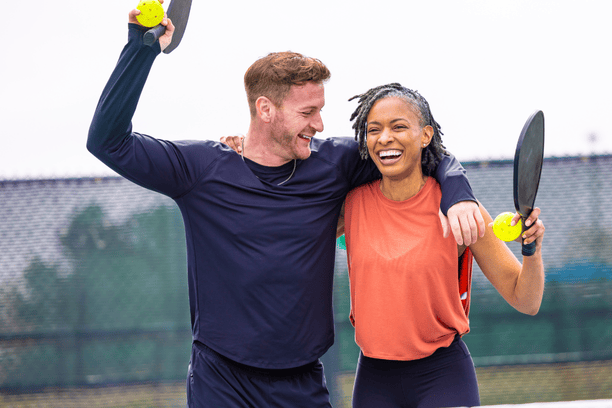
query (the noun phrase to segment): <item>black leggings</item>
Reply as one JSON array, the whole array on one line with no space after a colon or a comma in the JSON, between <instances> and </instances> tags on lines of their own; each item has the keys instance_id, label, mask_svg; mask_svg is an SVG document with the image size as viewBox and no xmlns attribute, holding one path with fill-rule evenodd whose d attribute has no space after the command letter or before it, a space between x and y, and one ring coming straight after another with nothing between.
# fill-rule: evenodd
<instances>
[{"instance_id":1,"label":"black leggings","mask_svg":"<svg viewBox=\"0 0 612 408\"><path fill-rule=\"evenodd\" d=\"M369 358L360 353L353 393L353 408L389 408L393 407L398 408L432 408L466 406L471 407L480 405L478 387L475 370L472 359L465 343L458 336L448 348L440 348L430 356L422 359L411 361L394 361Z\"/></svg>"}]
</instances>

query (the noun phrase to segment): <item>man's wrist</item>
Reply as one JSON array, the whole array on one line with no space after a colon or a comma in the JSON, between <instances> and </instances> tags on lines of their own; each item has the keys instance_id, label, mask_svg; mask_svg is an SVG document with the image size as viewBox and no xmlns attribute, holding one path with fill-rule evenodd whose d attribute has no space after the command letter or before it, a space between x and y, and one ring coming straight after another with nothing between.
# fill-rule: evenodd
<instances>
[{"instance_id":1,"label":"man's wrist","mask_svg":"<svg viewBox=\"0 0 612 408\"><path fill-rule=\"evenodd\" d=\"M144 46L144 42L143 40L144 34L151 29L138 24L132 23L128 23L128 42L133 41L142 46ZM161 48L158 40L150 46L146 46L149 48L157 55L161 53Z\"/></svg>"},{"instance_id":2,"label":"man's wrist","mask_svg":"<svg viewBox=\"0 0 612 408\"><path fill-rule=\"evenodd\" d=\"M454 205L463 201L472 201L478 203L472 191L469 181L465 175L466 174L458 173L454 175L448 175L443 186L441 186L442 196L440 207L444 215L448 215L448 210Z\"/></svg>"}]
</instances>

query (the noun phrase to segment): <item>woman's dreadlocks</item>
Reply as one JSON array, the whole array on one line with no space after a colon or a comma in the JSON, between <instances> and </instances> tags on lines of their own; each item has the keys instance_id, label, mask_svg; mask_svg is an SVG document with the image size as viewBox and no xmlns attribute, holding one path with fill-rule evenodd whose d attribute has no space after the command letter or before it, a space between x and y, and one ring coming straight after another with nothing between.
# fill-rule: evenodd
<instances>
[{"instance_id":1,"label":"woman's dreadlocks","mask_svg":"<svg viewBox=\"0 0 612 408\"><path fill-rule=\"evenodd\" d=\"M425 98L421 96L418 92L404 87L397 83L392 83L373 88L363 94L354 96L348 100L351 101L358 98L359 105L349 119L354 122L352 127L355 131L355 138L359 143L359 149L362 159L367 159L368 155L367 140L367 117L373 105L379 100L388 97L398 97L403 99L408 103L415 108L420 117L420 126L424 127L428 125L432 126L434 133L431 141L422 153L422 169L424 174L429 176L434 174L436 166L440 161L443 154L447 154L442 142L441 135L443 135L440 125L435 121L431 113L429 105Z\"/></svg>"}]
</instances>

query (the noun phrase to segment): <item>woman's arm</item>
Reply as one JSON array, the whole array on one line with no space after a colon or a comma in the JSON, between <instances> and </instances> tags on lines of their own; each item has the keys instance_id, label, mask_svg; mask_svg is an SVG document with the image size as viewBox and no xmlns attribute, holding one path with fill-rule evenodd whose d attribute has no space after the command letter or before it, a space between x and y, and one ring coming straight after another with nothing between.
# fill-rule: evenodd
<instances>
[{"instance_id":1,"label":"woman's arm","mask_svg":"<svg viewBox=\"0 0 612 408\"><path fill-rule=\"evenodd\" d=\"M338 238L344 235L345 229L345 222L344 217L345 207L345 203L343 203L341 209L341 211L339 217L337 228L336 238Z\"/></svg>"},{"instance_id":2,"label":"woman's arm","mask_svg":"<svg viewBox=\"0 0 612 408\"><path fill-rule=\"evenodd\" d=\"M542 242L545 229L541 220L537 219L541 213L539 208L534 209L527 223L531 225L529 229L523 233L525 243L536 242L536 253L531 256L523 256L522 265L510 250L506 244L495 236L492 229L493 219L481 203L480 210L487 226L484 237L480 239L470 247L477 262L484 274L496 289L509 304L522 313L534 315L539 311L543 295L545 278L542 257ZM521 242L521 236L516 240Z\"/></svg>"}]
</instances>

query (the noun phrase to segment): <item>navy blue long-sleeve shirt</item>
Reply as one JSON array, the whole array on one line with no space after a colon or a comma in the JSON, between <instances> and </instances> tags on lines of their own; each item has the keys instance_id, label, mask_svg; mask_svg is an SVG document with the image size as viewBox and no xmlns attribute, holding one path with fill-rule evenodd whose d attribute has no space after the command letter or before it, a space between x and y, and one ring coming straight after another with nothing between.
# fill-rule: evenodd
<instances>
[{"instance_id":1,"label":"navy blue long-sleeve shirt","mask_svg":"<svg viewBox=\"0 0 612 408\"><path fill-rule=\"evenodd\" d=\"M361 161L356 142L350 138L312 139L310 158L296 163L295 173L285 184L276 185L291 173L293 161L274 169L246 160L221 143L210 141L164 141L132 131L131 121L148 75L160 48L142 45L142 27L130 25L127 43L99 101L90 129L87 144L89 151L122 176L144 187L164 194L175 200L183 216L187 246L189 297L193 338L225 356L241 363L262 368L290 368L312 362L324 354L333 342L332 284L335 254L335 235L340 209L347 193L353 188L381 176L372 161ZM463 169L455 159L447 156L439 166L436 177L442 186L444 212L455 202L474 199Z\"/></svg>"}]
</instances>

